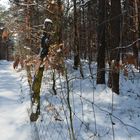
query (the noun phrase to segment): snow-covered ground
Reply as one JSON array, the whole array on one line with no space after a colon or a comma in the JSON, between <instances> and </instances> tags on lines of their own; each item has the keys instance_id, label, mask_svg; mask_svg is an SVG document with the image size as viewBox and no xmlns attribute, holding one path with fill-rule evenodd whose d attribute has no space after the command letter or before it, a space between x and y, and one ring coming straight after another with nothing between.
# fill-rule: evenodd
<instances>
[{"instance_id":1,"label":"snow-covered ground","mask_svg":"<svg viewBox=\"0 0 140 140\"><path fill-rule=\"evenodd\" d=\"M67 82L65 76L58 75L56 71L56 87L57 95L53 94L52 86L53 84L52 79L52 75L53 75L51 70L45 71L42 83L41 94L41 114L39 118L36 123L29 123L29 117L27 111L30 112L29 108L30 106L29 88L27 82L26 72L24 70L20 72L15 72L12 68L11 63L5 62L0 61L0 131L0 140L12 140L16 139L21 140L140 140L140 74L133 67L128 69L130 70L129 77L125 77L121 71L120 78L120 95L117 95L110 90L106 85L96 85L96 62L91 67L91 71L93 76L91 79L88 63L83 61L83 67L84 79L81 78L79 71L73 70L72 67L73 61L67 61L68 77L68 81ZM30 135L34 135L34 137Z\"/></svg>"},{"instance_id":2,"label":"snow-covered ground","mask_svg":"<svg viewBox=\"0 0 140 140\"><path fill-rule=\"evenodd\" d=\"M13 70L11 62L4 61L0 61L0 140L31 140L31 131L27 109L29 106L29 101L26 97L26 100L23 95L22 89L24 86L22 82L21 83L21 78L20 74Z\"/></svg>"},{"instance_id":3,"label":"snow-covered ground","mask_svg":"<svg viewBox=\"0 0 140 140\"><path fill-rule=\"evenodd\" d=\"M72 69L72 61L67 61L68 74L69 88L69 100L71 108L71 112L73 121L71 121L70 116L70 112L68 100L68 94L67 83L65 78L56 74L56 87L57 95L53 95L52 84L52 80L51 76L53 71L48 70L44 75L42 86L41 97L41 122L39 119L37 123L38 130L40 136L40 140L70 140L70 136L74 140L71 127L73 127L74 134L75 140L140 140L140 73L133 68L129 69L130 73L129 77L125 77L121 71L120 78L120 95L117 95L110 90L106 85L96 85L96 62L91 66L93 78L91 78L87 61L83 62L83 67L84 79L80 78L80 72ZM131 71L134 70L134 73Z\"/></svg>"}]
</instances>

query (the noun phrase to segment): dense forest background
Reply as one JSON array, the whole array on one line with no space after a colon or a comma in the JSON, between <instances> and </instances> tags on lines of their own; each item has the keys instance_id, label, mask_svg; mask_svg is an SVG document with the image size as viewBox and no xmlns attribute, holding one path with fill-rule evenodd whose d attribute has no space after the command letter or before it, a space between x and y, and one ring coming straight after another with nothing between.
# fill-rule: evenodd
<instances>
[{"instance_id":1,"label":"dense forest background","mask_svg":"<svg viewBox=\"0 0 140 140\"><path fill-rule=\"evenodd\" d=\"M37 1L29 0L14 0L10 0L10 8L6 13L5 26L7 29L11 38L15 38L16 43L15 44L16 47L15 51L24 57L28 54L32 55L37 54L38 50L40 46L40 39L42 32L43 23L45 18L49 18L53 21L54 25L54 29L53 34L54 43L59 44L63 43L64 47L68 50L66 58L74 59L74 69L80 68L81 75L83 76L82 72L82 68L81 59L88 60L89 64L89 69L92 61L97 61L98 68L97 71L97 84L105 84L105 63L108 62L111 69L109 76L108 85L110 87L112 87L113 91L119 94L119 75L120 63L124 63L125 59L129 59L131 56L131 61L135 61L130 63L134 63L138 69L139 61L139 52L140 20L140 0L101 0L36 0ZM112 61L114 66L112 68Z\"/></svg>"},{"instance_id":2,"label":"dense forest background","mask_svg":"<svg viewBox=\"0 0 140 140\"><path fill-rule=\"evenodd\" d=\"M133 65L138 74L140 71L140 0L9 0L10 7L7 10L1 9L0 15L1 23L0 36L1 34L0 43L0 59L4 58L3 53L4 51L6 59L13 60L17 63L21 63L21 67L25 67L27 72L28 80L30 88L34 94L32 104L37 100L39 111L40 109L40 90L43 83L42 79L44 70L46 71L50 68L47 60L45 59L43 68L37 65L38 61L37 58L41 42L41 38L43 31L43 24L45 19L48 18L53 21L53 29L50 33L53 39L53 43L49 49L50 65L52 72L52 95L58 95L57 86L58 75L65 78L67 90L67 96L66 100L69 111L69 115L70 127L69 125L70 137L72 140L76 140L74 131L72 105L70 102L70 89L69 85L71 80L68 74L69 72L69 65L71 65L73 71L79 72L78 79L94 79L95 85L105 85L111 89L114 94L121 95L121 76L122 72L124 76L129 79L129 67ZM38 114L31 112L32 120L36 120L40 114L40 110ZM36 76L38 80L34 82L32 78L33 71L37 72ZM87 64L89 72L88 78L85 71L85 63ZM136 76L131 68L131 73ZM93 68L93 64L96 64L96 68ZM76 76L71 78L76 80ZM113 133L113 139L115 140L115 137ZM71 59L70 63L67 62Z\"/></svg>"}]
</instances>

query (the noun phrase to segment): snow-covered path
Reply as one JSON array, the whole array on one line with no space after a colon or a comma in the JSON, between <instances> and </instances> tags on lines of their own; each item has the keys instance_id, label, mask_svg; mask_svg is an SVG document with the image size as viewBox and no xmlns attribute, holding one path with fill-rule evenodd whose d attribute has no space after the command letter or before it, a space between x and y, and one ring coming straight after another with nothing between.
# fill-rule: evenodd
<instances>
[{"instance_id":1,"label":"snow-covered path","mask_svg":"<svg viewBox=\"0 0 140 140\"><path fill-rule=\"evenodd\" d=\"M27 108L27 104L21 101L21 94L20 79L19 74L15 72L12 68L12 63L4 61L0 61L0 140L31 140L31 134L30 125L28 119Z\"/></svg>"}]
</instances>

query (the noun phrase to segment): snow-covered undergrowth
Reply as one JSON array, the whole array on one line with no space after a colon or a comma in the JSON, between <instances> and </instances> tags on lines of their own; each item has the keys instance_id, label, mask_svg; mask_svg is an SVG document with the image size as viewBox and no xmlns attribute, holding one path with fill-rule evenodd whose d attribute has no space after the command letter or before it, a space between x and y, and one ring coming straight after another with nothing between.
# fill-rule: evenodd
<instances>
[{"instance_id":1,"label":"snow-covered undergrowth","mask_svg":"<svg viewBox=\"0 0 140 140\"><path fill-rule=\"evenodd\" d=\"M106 85L96 85L96 63L91 64L91 72L89 69L88 62L82 61L83 67L84 78L81 78L79 71L73 70L72 66L73 62L69 60L66 64L68 74L67 77L64 75L60 75L55 71L55 89L57 93L55 96L52 88L53 84L52 78L54 74L52 70L48 70L44 72L41 91L41 114L39 118L36 123L31 123L32 131L30 132L32 136L31 140L139 140L140 136L140 75L132 66L130 69L129 77L125 77L121 71L120 78L120 95L117 95L110 90ZM30 94L31 92L28 85L26 71L24 70L18 73L20 76L20 88L21 92L20 97L21 102L28 108L28 112L30 113L29 105L30 103Z\"/></svg>"},{"instance_id":2,"label":"snow-covered undergrowth","mask_svg":"<svg viewBox=\"0 0 140 140\"><path fill-rule=\"evenodd\" d=\"M40 117L36 123L39 135L39 140L84 140L139 140L140 136L140 80L138 71L133 74L130 79L123 76L123 71L120 75L120 95L117 95L110 90L106 85L96 85L96 65L94 62L91 68L93 77L92 78L89 71L89 67L87 62L83 62L83 67L84 79L82 79L79 72L72 69L72 62L67 60L68 77L62 76L55 73L56 77L56 87L57 95L54 95L52 88L53 83L52 80L52 71L50 70L44 73L41 92L41 113Z\"/></svg>"}]
</instances>

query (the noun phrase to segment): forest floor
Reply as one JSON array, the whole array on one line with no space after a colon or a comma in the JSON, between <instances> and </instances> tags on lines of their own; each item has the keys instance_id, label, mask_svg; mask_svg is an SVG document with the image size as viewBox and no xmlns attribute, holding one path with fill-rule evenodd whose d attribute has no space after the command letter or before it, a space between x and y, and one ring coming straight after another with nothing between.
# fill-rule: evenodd
<instances>
[{"instance_id":1,"label":"forest floor","mask_svg":"<svg viewBox=\"0 0 140 140\"><path fill-rule=\"evenodd\" d=\"M29 100L24 100L24 99L21 92L22 92L21 87L21 79L20 74L13 70L11 62L4 61L0 61L0 139L3 140L31 140L31 129L29 121L28 113L27 112L27 108L29 105Z\"/></svg>"},{"instance_id":2,"label":"forest floor","mask_svg":"<svg viewBox=\"0 0 140 140\"><path fill-rule=\"evenodd\" d=\"M69 90L69 98L68 95L68 84L66 80L65 76L60 75L56 72L56 79L55 88L58 95L54 95L52 88L53 83L52 80L52 76L53 74L51 69L46 70L42 79L41 96L41 114L37 122L33 123L29 123L30 103L30 92L27 80L26 70L19 71L12 68L12 62L0 61L0 131L1 140L16 140L14 139L23 140L69 140L75 138L77 140L140 140L140 74L137 70L130 66L128 66L129 72L128 78L123 75L123 71L120 72L120 95L117 95L111 91L112 90L105 85L96 85L96 62L91 65L93 77L91 79L88 63L85 61L82 62L83 68L84 78L81 78L79 71L73 70L72 66L73 62L69 60L65 63L68 70ZM71 114L68 104L68 99L71 107ZM74 131L74 138L72 132L72 126ZM72 115L72 120L71 122L70 115ZM108 75L106 74L106 80Z\"/></svg>"}]
</instances>

